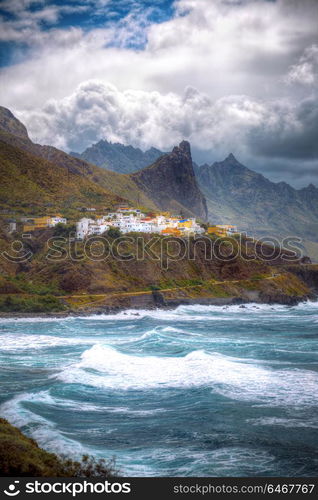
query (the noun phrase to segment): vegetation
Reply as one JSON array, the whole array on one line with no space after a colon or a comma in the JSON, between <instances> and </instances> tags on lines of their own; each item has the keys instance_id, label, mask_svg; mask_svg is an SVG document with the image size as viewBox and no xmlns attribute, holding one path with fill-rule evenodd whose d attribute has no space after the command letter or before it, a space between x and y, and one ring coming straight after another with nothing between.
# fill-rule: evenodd
<instances>
[{"instance_id":1,"label":"vegetation","mask_svg":"<svg viewBox=\"0 0 318 500\"><path fill-rule=\"evenodd\" d=\"M114 227L110 227L106 233L107 236L113 239L119 238L122 234L120 230L118 228Z\"/></svg>"},{"instance_id":2,"label":"vegetation","mask_svg":"<svg viewBox=\"0 0 318 500\"><path fill-rule=\"evenodd\" d=\"M36 295L28 297L15 295L9 295L1 296L0 294L0 311L5 312L35 313L42 312L54 312L65 311L67 308L60 300L55 297L50 295L42 296L38 296Z\"/></svg>"},{"instance_id":3,"label":"vegetation","mask_svg":"<svg viewBox=\"0 0 318 500\"><path fill-rule=\"evenodd\" d=\"M47 214L62 211L69 207L89 206L93 203L101 206L108 205L113 206L122 199L99 183L95 182L88 176L84 176L79 173L70 171L66 166L60 166L2 141L0 132L0 207L7 207L16 213L29 214L41 212Z\"/></svg>"},{"instance_id":4,"label":"vegetation","mask_svg":"<svg viewBox=\"0 0 318 500\"><path fill-rule=\"evenodd\" d=\"M92 310L97 307L109 306L130 307L128 295L154 290L163 291L166 298L168 289L178 289L170 296L175 300L182 297L242 297L246 290L257 293L264 291L274 298L285 293L289 296L306 296L309 292L298 278L279 281L277 266L282 265L277 257L275 267L258 259L247 260L242 256L221 260L206 252L206 240L190 238L184 241L187 248L186 255L195 256L192 260L186 257L181 259L169 259L168 251L172 247L166 248L164 236L153 239L152 235L143 235L143 245L151 244L144 253L140 238L133 234L126 240L122 239L119 250L120 258L106 248L103 255L103 243L97 237L93 247L94 238L86 241L60 242L57 260L47 258L48 250L47 241L52 236L53 228L32 233L31 237L26 242L27 247L32 250L32 257L26 262L16 263L1 259L0 264L0 312L9 313L50 313L72 310ZM2 232L0 223L0 251L9 250L12 242L17 236ZM115 240L121 235L117 228L112 228L106 235L106 245L116 246ZM216 253L222 243L222 254L231 256L232 246L216 240L212 242ZM228 283L233 280L240 282L241 286L237 286L219 283L224 281ZM276 277L271 281L272 272Z\"/></svg>"},{"instance_id":5,"label":"vegetation","mask_svg":"<svg viewBox=\"0 0 318 500\"><path fill-rule=\"evenodd\" d=\"M6 280L8 282L20 292L23 293L38 295L62 295L62 290L58 285L56 279L52 279L49 283L45 283L38 281L34 279L30 280L26 273L19 273L15 276L11 277L7 277ZM1 289L1 279L0 281L0 291ZM11 293L9 291L3 293ZM2 282L5 282L4 278Z\"/></svg>"},{"instance_id":6,"label":"vegetation","mask_svg":"<svg viewBox=\"0 0 318 500\"><path fill-rule=\"evenodd\" d=\"M70 224L66 225L66 224L59 223L54 227L53 236L56 237L62 237L67 238L71 235L73 235L74 236L76 232L76 225L74 224Z\"/></svg>"},{"instance_id":7,"label":"vegetation","mask_svg":"<svg viewBox=\"0 0 318 500\"><path fill-rule=\"evenodd\" d=\"M80 461L75 460L65 457L60 457L52 453L49 453L38 446L34 440L27 437L19 430L11 425L4 419L0 418L0 466L1 476L44 477L97 477L110 478L118 475L114 460L108 461L102 459L98 460L85 454Z\"/></svg>"}]
</instances>

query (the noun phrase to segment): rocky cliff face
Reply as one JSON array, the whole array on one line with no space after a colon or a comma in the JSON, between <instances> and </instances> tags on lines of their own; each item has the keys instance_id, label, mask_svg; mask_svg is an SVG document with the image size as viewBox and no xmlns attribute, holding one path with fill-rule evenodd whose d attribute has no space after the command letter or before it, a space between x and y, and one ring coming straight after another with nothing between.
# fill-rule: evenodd
<instances>
[{"instance_id":1,"label":"rocky cliff face","mask_svg":"<svg viewBox=\"0 0 318 500\"><path fill-rule=\"evenodd\" d=\"M216 223L230 223L237 224L239 228L255 236L272 236L280 239L286 236L299 237L303 240L299 245L313 258L318 260L318 189L312 185L298 191L285 182L273 183L260 174L245 167L231 154L223 162L217 162L212 165L204 165L195 169L199 185L207 200L210 221Z\"/></svg>"},{"instance_id":2,"label":"rocky cliff face","mask_svg":"<svg viewBox=\"0 0 318 500\"><path fill-rule=\"evenodd\" d=\"M174 148L172 152L161 157L152 165L131 175L131 177L140 188L163 210L170 210L186 216L193 215L206 220L207 216L207 208L205 198L201 192L196 179L192 163L190 144L184 140L179 146Z\"/></svg>"},{"instance_id":3,"label":"rocky cliff face","mask_svg":"<svg viewBox=\"0 0 318 500\"><path fill-rule=\"evenodd\" d=\"M284 270L294 274L312 290L317 296L318 292L318 265L312 265L309 264L305 265L299 265L285 266Z\"/></svg>"},{"instance_id":4,"label":"rocky cliff face","mask_svg":"<svg viewBox=\"0 0 318 500\"><path fill-rule=\"evenodd\" d=\"M12 114L10 110L4 107L0 106L0 130L7 133L26 139L28 139L28 135L26 127Z\"/></svg>"},{"instance_id":5,"label":"rocky cliff face","mask_svg":"<svg viewBox=\"0 0 318 500\"><path fill-rule=\"evenodd\" d=\"M153 163L161 156L166 154L153 147L144 152L140 149L118 143L112 143L105 140L102 140L88 148L82 154L70 153L75 157L79 158L106 169L120 173L131 173L141 169Z\"/></svg>"}]
</instances>

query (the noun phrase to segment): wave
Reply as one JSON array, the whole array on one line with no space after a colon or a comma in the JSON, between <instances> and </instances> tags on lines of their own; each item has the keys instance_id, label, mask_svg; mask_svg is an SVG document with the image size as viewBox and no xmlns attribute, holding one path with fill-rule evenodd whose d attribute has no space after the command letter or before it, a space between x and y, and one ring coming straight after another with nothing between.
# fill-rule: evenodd
<instances>
[{"instance_id":1,"label":"wave","mask_svg":"<svg viewBox=\"0 0 318 500\"><path fill-rule=\"evenodd\" d=\"M53 347L71 345L80 345L82 344L87 345L96 343L96 338L60 337L49 335L33 335L17 333L15 334L8 334L1 336L0 351L32 350L37 349L41 349L49 347Z\"/></svg>"},{"instance_id":2,"label":"wave","mask_svg":"<svg viewBox=\"0 0 318 500\"><path fill-rule=\"evenodd\" d=\"M59 454L67 454L80 457L85 451L81 444L74 440L69 438L58 431L56 424L45 418L33 412L24 405L25 402L30 403L46 402L48 405L54 402L48 393L43 392L41 393L23 393L4 403L0 407L1 416L7 419L11 424L23 429L23 432L35 439L39 444L49 450Z\"/></svg>"},{"instance_id":3,"label":"wave","mask_svg":"<svg viewBox=\"0 0 318 500\"><path fill-rule=\"evenodd\" d=\"M120 320L125 321L137 320L147 318L152 318L162 320L169 320L180 319L181 316L183 320L189 319L189 321L198 319L193 313L207 314L210 313L221 313L225 311L230 314L241 314L254 312L265 313L269 312L306 311L318 310L318 301L305 301L293 306L289 306L273 304L250 303L239 305L226 305L222 306L216 305L202 305L198 304L190 305L182 305L172 310L154 309L156 310L143 310L129 309L113 314L94 314L78 316L54 317L24 317L0 318L0 323L4 324L9 323L44 323L67 322L76 320L85 321L116 321Z\"/></svg>"},{"instance_id":4,"label":"wave","mask_svg":"<svg viewBox=\"0 0 318 500\"><path fill-rule=\"evenodd\" d=\"M216 305L202 305L198 304L190 305L182 305L172 310L154 309L156 310L140 310L130 309L114 314L102 314L87 316L81 316L77 319L86 320L117 320L130 321L134 319L152 318L162 320L170 320L183 318L182 320L188 319L189 321L193 320L202 319L202 314L217 313L221 314L225 311L230 314L235 314L266 313L279 312L284 313L292 311L305 310L318 310L318 301L305 301L293 306L274 304L250 303L239 305L226 305L222 306ZM200 313L200 316L194 316L194 313Z\"/></svg>"},{"instance_id":5,"label":"wave","mask_svg":"<svg viewBox=\"0 0 318 500\"><path fill-rule=\"evenodd\" d=\"M289 418L267 417L262 417L264 418L250 419L246 420L253 425L272 426L278 426L288 428L309 428L318 429L318 425L317 421L310 421L293 419Z\"/></svg>"},{"instance_id":6,"label":"wave","mask_svg":"<svg viewBox=\"0 0 318 500\"><path fill-rule=\"evenodd\" d=\"M211 450L206 447L202 450L187 446L173 447L166 447L162 446L140 450L125 450L125 454L120 456L122 462L127 476L142 476L147 477L162 476L167 476L210 477L234 476L259 475L269 473L273 470L273 465L276 457L266 450L249 447L231 446L226 446Z\"/></svg>"},{"instance_id":7,"label":"wave","mask_svg":"<svg viewBox=\"0 0 318 500\"><path fill-rule=\"evenodd\" d=\"M109 346L95 345L83 353L80 362L70 366L54 376L65 383L78 383L103 389L128 390L146 390L168 388L210 387L212 391L230 399L252 401L262 404L276 405L313 405L318 403L318 373L307 370L291 369L275 370L262 366L260 361L233 358L216 353L207 353L201 350L192 352L182 357L169 357L139 356L124 354Z\"/></svg>"},{"instance_id":8,"label":"wave","mask_svg":"<svg viewBox=\"0 0 318 500\"><path fill-rule=\"evenodd\" d=\"M71 316L51 317L44 317L46 316L40 317L33 316L23 317L24 316L18 317L7 317L5 318L1 317L0 319L0 323L6 324L7 323L51 323L69 321L76 319L76 316L73 316L69 315Z\"/></svg>"}]
</instances>

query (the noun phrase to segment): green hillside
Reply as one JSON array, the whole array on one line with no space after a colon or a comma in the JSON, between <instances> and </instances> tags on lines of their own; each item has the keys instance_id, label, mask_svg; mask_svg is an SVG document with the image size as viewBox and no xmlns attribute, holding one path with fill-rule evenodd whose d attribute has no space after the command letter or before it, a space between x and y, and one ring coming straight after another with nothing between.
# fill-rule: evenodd
<instances>
[{"instance_id":1,"label":"green hillside","mask_svg":"<svg viewBox=\"0 0 318 500\"><path fill-rule=\"evenodd\" d=\"M69 209L83 206L112 206L116 203L121 202L122 198L116 195L105 187L93 181L90 177L71 172L66 166L60 166L31 154L0 140L0 209L9 209L16 213L42 213Z\"/></svg>"},{"instance_id":2,"label":"green hillside","mask_svg":"<svg viewBox=\"0 0 318 500\"><path fill-rule=\"evenodd\" d=\"M99 476L105 478L113 477L116 473L113 463L102 460L98 461L85 455L80 462L69 459L65 459L40 448L34 440L27 437L19 430L4 419L0 417L0 466L1 476L44 477L94 477Z\"/></svg>"}]
</instances>

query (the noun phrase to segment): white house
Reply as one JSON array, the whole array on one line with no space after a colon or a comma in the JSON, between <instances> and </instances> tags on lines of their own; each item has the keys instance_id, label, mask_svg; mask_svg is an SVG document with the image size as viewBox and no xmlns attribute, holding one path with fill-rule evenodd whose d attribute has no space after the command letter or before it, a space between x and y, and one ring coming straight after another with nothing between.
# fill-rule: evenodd
<instances>
[{"instance_id":1,"label":"white house","mask_svg":"<svg viewBox=\"0 0 318 500\"><path fill-rule=\"evenodd\" d=\"M65 224L67 223L67 219L62 217L56 216L51 216L49 222L49 227L53 227L60 223L61 224Z\"/></svg>"},{"instance_id":2,"label":"white house","mask_svg":"<svg viewBox=\"0 0 318 500\"><path fill-rule=\"evenodd\" d=\"M81 240L85 238L85 237L88 233L90 224L94 224L95 221L92 219L87 218L84 218L80 219L76 224L76 238Z\"/></svg>"}]
</instances>

